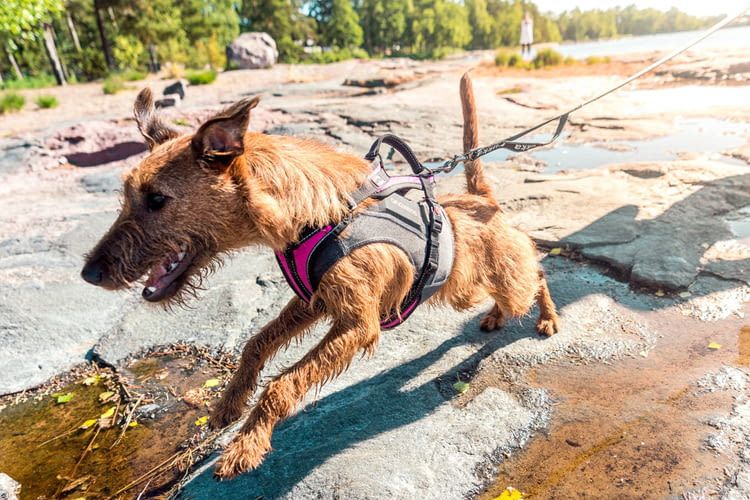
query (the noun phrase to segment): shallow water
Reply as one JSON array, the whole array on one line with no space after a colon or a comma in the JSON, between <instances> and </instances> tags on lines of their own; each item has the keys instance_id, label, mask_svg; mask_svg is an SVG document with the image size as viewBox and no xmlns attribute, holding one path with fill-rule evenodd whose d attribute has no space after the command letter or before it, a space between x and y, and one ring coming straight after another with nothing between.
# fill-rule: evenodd
<instances>
[{"instance_id":1,"label":"shallow water","mask_svg":"<svg viewBox=\"0 0 750 500\"><path fill-rule=\"evenodd\" d=\"M591 42L571 43L560 44L557 48L563 55L581 59L591 56L613 55L653 51L662 51L673 50L686 44L697 37L703 31L688 31L684 32L657 34ZM747 46L750 42L750 26L726 28L712 35L701 43L700 47L720 50L728 47Z\"/></svg>"},{"instance_id":2,"label":"shallow water","mask_svg":"<svg viewBox=\"0 0 750 500\"><path fill-rule=\"evenodd\" d=\"M650 161L670 161L679 159L678 153L695 153L733 163L742 163L722 153L740 146L746 142L746 136L750 131L750 125L714 119L683 119L675 121L673 134L644 140L615 142L617 150L608 149L611 145L606 143L566 144L563 138L550 147L530 152L530 156L547 164L544 172L556 172L564 170L573 170L597 168L608 164ZM503 150L494 152L487 156L486 161L505 161L514 153ZM541 137L529 137L530 141L544 139Z\"/></svg>"}]
</instances>

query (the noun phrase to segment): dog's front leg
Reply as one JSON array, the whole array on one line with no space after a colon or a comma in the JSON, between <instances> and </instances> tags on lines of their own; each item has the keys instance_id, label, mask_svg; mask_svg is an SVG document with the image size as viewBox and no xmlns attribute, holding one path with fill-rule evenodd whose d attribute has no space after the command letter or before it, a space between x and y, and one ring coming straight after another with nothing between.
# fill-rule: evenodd
<instances>
[{"instance_id":1,"label":"dog's front leg","mask_svg":"<svg viewBox=\"0 0 750 500\"><path fill-rule=\"evenodd\" d=\"M345 371L358 351L371 349L376 343L380 330L377 312L373 310L372 314L352 320L335 320L331 329L321 342L298 362L280 375L268 385L237 436L224 452L215 472L218 477L224 479L233 477L243 472L257 467L262 461L265 454L270 450L272 433L275 425L282 419L290 415L310 388L324 383Z\"/></svg>"},{"instance_id":2,"label":"dog's front leg","mask_svg":"<svg viewBox=\"0 0 750 500\"><path fill-rule=\"evenodd\" d=\"M232 378L220 401L216 405L211 413L210 422L211 427L216 429L225 427L239 418L246 403L247 398L256 388L259 374L266 362L281 348L286 345L295 337L305 333L321 315L300 299L294 297L276 318L263 327L259 333L249 339L245 345L238 369Z\"/></svg>"}]
</instances>

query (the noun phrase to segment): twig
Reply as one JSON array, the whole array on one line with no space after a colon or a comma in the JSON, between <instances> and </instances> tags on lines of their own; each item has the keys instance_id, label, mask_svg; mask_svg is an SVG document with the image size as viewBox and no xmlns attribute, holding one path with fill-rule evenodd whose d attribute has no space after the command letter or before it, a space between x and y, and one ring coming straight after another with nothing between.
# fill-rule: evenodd
<instances>
[{"instance_id":1,"label":"twig","mask_svg":"<svg viewBox=\"0 0 750 500\"><path fill-rule=\"evenodd\" d=\"M39 448L45 445L54 441L65 437L73 433L80 428L80 425L79 425L70 430L63 433L59 435L45 441L38 445L37 444L37 448Z\"/></svg>"},{"instance_id":2,"label":"twig","mask_svg":"<svg viewBox=\"0 0 750 500\"><path fill-rule=\"evenodd\" d=\"M120 434L113 444L110 446L110 450L116 446L122 439L128 427L137 408L143 399L145 395L141 395L134 405L132 409L129 413L123 426L122 430Z\"/></svg>"}]
</instances>

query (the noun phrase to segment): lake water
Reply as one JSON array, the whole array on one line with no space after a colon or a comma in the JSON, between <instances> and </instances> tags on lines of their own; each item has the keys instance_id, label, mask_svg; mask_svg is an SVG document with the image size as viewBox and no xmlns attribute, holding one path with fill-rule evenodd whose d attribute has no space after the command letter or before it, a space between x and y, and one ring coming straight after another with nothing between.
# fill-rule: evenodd
<instances>
[{"instance_id":1,"label":"lake water","mask_svg":"<svg viewBox=\"0 0 750 500\"><path fill-rule=\"evenodd\" d=\"M703 31L685 31L687 32L670 33L621 38L611 40L574 43L562 43L556 49L566 56L582 59L591 56L619 55L630 53L657 51L670 51L686 44L697 37ZM715 33L700 43L698 47L702 48L719 50L729 47L750 47L750 26L741 26L725 28Z\"/></svg>"},{"instance_id":2,"label":"lake water","mask_svg":"<svg viewBox=\"0 0 750 500\"><path fill-rule=\"evenodd\" d=\"M609 149L606 143L567 144L563 137L550 147L531 151L529 155L546 163L545 172L595 168L609 164L650 161L667 161L679 159L678 153L693 153L716 160L742 163L721 153L737 148L746 142L746 137L750 132L750 125L715 119L675 119L673 133L651 139L632 141L617 141L619 148L615 150ZM513 153L503 150L499 150L487 156L486 161L504 161ZM527 141L544 140L544 137L529 137Z\"/></svg>"}]
</instances>

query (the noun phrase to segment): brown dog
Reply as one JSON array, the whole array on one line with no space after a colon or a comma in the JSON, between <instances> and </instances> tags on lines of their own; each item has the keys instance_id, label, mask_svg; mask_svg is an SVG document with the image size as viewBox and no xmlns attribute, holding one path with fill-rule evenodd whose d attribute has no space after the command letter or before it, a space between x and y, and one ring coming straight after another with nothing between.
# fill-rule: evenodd
<instances>
[{"instance_id":1,"label":"brown dog","mask_svg":"<svg viewBox=\"0 0 750 500\"><path fill-rule=\"evenodd\" d=\"M346 196L364 182L371 166L365 161L312 141L247 132L250 110L258 104L258 98L243 100L205 122L193 135L179 135L156 117L150 91L142 90L134 106L139 128L152 151L125 179L122 209L116 222L89 255L81 276L89 282L110 289L124 288L147 274L143 295L147 301L174 303L193 293L223 253L259 243L278 251L295 242L303 229L337 222L350 213ZM216 475L226 479L258 466L269 449L274 425L291 414L308 391L345 371L358 352L373 354L380 334L379 321L400 305L413 283L414 269L406 254L395 246L379 242L355 250L324 274L311 306L296 297L245 346L238 370L211 416L211 425L219 429L238 419L266 361L319 320L326 318L333 324L321 342L305 356L270 382L217 466ZM447 282L430 301L464 310L491 296L496 303L480 324L485 331L500 328L508 318L525 315L536 301L541 309L536 329L545 336L558 330L558 317L537 259L535 246L527 235L507 225L484 177L480 161L464 165L469 193L439 198L454 228L455 250L454 265ZM464 149L477 146L477 120L471 82L465 75L460 84L464 118Z\"/></svg>"}]
</instances>

